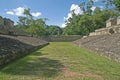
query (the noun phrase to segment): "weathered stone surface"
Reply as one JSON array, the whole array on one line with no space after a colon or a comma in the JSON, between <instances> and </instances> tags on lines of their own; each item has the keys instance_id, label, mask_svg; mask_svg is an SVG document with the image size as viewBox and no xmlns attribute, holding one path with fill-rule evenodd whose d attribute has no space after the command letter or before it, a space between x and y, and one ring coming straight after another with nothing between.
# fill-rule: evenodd
<instances>
[{"instance_id":1,"label":"weathered stone surface","mask_svg":"<svg viewBox=\"0 0 120 80\"><path fill-rule=\"evenodd\" d=\"M95 32L90 33L89 36L103 35L113 34L116 33L120 33L120 16L117 18L110 18L110 19L106 21L106 28L103 28L95 30Z\"/></svg>"},{"instance_id":2,"label":"weathered stone surface","mask_svg":"<svg viewBox=\"0 0 120 80\"><path fill-rule=\"evenodd\" d=\"M106 27L110 27L117 24L117 18L110 18L110 19L106 21Z\"/></svg>"},{"instance_id":3,"label":"weathered stone surface","mask_svg":"<svg viewBox=\"0 0 120 80\"><path fill-rule=\"evenodd\" d=\"M0 33L5 34L9 34L9 32L14 30L14 22L11 20L7 18L2 18L0 15Z\"/></svg>"},{"instance_id":4,"label":"weathered stone surface","mask_svg":"<svg viewBox=\"0 0 120 80\"><path fill-rule=\"evenodd\" d=\"M94 51L100 54L101 55L107 56L109 58L117 61L120 62L120 33L115 33L117 34L106 35L102 35L92 36L80 39L76 41L73 42L79 46L85 47Z\"/></svg>"},{"instance_id":5,"label":"weathered stone surface","mask_svg":"<svg viewBox=\"0 0 120 80\"><path fill-rule=\"evenodd\" d=\"M89 36L102 35L110 34L109 33L109 29L105 28L103 28L95 30L95 32L90 33Z\"/></svg>"},{"instance_id":6,"label":"weathered stone surface","mask_svg":"<svg viewBox=\"0 0 120 80\"><path fill-rule=\"evenodd\" d=\"M117 25L120 25L120 15L117 19Z\"/></svg>"},{"instance_id":7,"label":"weathered stone surface","mask_svg":"<svg viewBox=\"0 0 120 80\"><path fill-rule=\"evenodd\" d=\"M4 25L4 20L0 15L0 27Z\"/></svg>"},{"instance_id":8,"label":"weathered stone surface","mask_svg":"<svg viewBox=\"0 0 120 80\"><path fill-rule=\"evenodd\" d=\"M1 35L0 36L0 65L2 65L12 61L26 55L30 53L38 48L39 48L48 44L49 43L45 41L40 39L30 37L16 36Z\"/></svg>"},{"instance_id":9,"label":"weathered stone surface","mask_svg":"<svg viewBox=\"0 0 120 80\"><path fill-rule=\"evenodd\" d=\"M14 22L11 20L7 18L4 18L4 26L8 28L14 28Z\"/></svg>"}]
</instances>

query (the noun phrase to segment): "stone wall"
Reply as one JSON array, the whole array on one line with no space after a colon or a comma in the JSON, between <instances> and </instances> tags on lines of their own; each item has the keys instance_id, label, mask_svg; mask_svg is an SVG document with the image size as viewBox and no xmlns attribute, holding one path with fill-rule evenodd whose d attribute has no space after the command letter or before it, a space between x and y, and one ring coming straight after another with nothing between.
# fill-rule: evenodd
<instances>
[{"instance_id":1,"label":"stone wall","mask_svg":"<svg viewBox=\"0 0 120 80\"><path fill-rule=\"evenodd\" d=\"M81 47L81 46L89 49L93 51L94 51L99 54L107 57L113 60L120 62L120 33L114 33L116 34L107 35L103 35L91 36L84 38L74 41L75 44Z\"/></svg>"},{"instance_id":2,"label":"stone wall","mask_svg":"<svg viewBox=\"0 0 120 80\"><path fill-rule=\"evenodd\" d=\"M14 36L4 35L0 35L0 66L6 64L15 60L26 55L31 53L39 48L44 47L42 46L48 45L48 42L45 41L40 39L31 37L19 36Z\"/></svg>"},{"instance_id":3,"label":"stone wall","mask_svg":"<svg viewBox=\"0 0 120 80\"><path fill-rule=\"evenodd\" d=\"M4 19L4 26L10 28L14 28L14 22L12 20L5 18Z\"/></svg>"},{"instance_id":4,"label":"stone wall","mask_svg":"<svg viewBox=\"0 0 120 80\"><path fill-rule=\"evenodd\" d=\"M7 34L11 31L15 30L14 29L14 22L11 20L7 18L2 18L0 15L0 33Z\"/></svg>"},{"instance_id":5,"label":"stone wall","mask_svg":"<svg viewBox=\"0 0 120 80\"><path fill-rule=\"evenodd\" d=\"M106 27L110 27L113 26L117 24L117 18L110 18L110 19L106 21Z\"/></svg>"},{"instance_id":6,"label":"stone wall","mask_svg":"<svg viewBox=\"0 0 120 80\"><path fill-rule=\"evenodd\" d=\"M102 35L110 34L109 33L109 29L103 28L95 30L95 32L90 33L89 36Z\"/></svg>"},{"instance_id":7,"label":"stone wall","mask_svg":"<svg viewBox=\"0 0 120 80\"><path fill-rule=\"evenodd\" d=\"M120 33L120 16L117 18L110 18L110 19L106 21L106 28L103 28L95 30L95 32L90 33L89 36L102 35L112 34L116 33Z\"/></svg>"},{"instance_id":8,"label":"stone wall","mask_svg":"<svg viewBox=\"0 0 120 80\"><path fill-rule=\"evenodd\" d=\"M0 15L0 26L3 26L4 24L4 20Z\"/></svg>"},{"instance_id":9,"label":"stone wall","mask_svg":"<svg viewBox=\"0 0 120 80\"><path fill-rule=\"evenodd\" d=\"M120 15L117 19L117 25L120 25Z\"/></svg>"},{"instance_id":10,"label":"stone wall","mask_svg":"<svg viewBox=\"0 0 120 80\"><path fill-rule=\"evenodd\" d=\"M43 36L39 38L50 42L69 42L74 41L81 38L83 37L79 35L68 35L64 36L66 35L59 36L55 35L56 36L52 35L54 36Z\"/></svg>"}]
</instances>

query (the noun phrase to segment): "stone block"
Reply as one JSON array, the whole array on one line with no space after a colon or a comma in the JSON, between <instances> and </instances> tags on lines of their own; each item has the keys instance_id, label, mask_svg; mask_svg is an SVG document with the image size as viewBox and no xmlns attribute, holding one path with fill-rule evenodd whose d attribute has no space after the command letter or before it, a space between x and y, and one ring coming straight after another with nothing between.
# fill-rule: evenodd
<instances>
[{"instance_id":1,"label":"stone block","mask_svg":"<svg viewBox=\"0 0 120 80\"><path fill-rule=\"evenodd\" d=\"M4 20L0 15L0 26L3 26L4 24Z\"/></svg>"},{"instance_id":2,"label":"stone block","mask_svg":"<svg viewBox=\"0 0 120 80\"><path fill-rule=\"evenodd\" d=\"M4 19L4 25L9 28L13 28L14 26L14 22L12 20L5 18Z\"/></svg>"},{"instance_id":3,"label":"stone block","mask_svg":"<svg viewBox=\"0 0 120 80\"><path fill-rule=\"evenodd\" d=\"M120 25L120 15L117 19L117 25Z\"/></svg>"},{"instance_id":4,"label":"stone block","mask_svg":"<svg viewBox=\"0 0 120 80\"><path fill-rule=\"evenodd\" d=\"M110 27L113 26L117 24L117 18L110 18L110 19L106 21L106 27Z\"/></svg>"}]
</instances>

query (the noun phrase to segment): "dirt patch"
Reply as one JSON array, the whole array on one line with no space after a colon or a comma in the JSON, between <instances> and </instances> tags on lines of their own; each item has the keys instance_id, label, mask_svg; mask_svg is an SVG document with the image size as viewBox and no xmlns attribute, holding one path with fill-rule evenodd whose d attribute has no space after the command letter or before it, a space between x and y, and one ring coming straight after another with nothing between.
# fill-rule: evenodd
<instances>
[{"instance_id":1,"label":"dirt patch","mask_svg":"<svg viewBox=\"0 0 120 80\"><path fill-rule=\"evenodd\" d=\"M83 73L75 72L69 70L65 68L63 70L64 75L67 79L68 80L74 80L71 78L75 77L82 78L87 78L85 77L92 78L93 78L97 80L103 80L103 78L99 75L95 74L91 72L87 72Z\"/></svg>"}]
</instances>

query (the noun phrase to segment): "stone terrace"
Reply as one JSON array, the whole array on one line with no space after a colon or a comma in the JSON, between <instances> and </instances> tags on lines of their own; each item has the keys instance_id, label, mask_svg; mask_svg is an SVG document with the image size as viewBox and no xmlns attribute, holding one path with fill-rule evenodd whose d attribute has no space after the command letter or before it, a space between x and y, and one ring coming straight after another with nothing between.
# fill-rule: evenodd
<instances>
[{"instance_id":1,"label":"stone terrace","mask_svg":"<svg viewBox=\"0 0 120 80\"><path fill-rule=\"evenodd\" d=\"M80 39L76 41L73 42L79 46L82 46L94 51L98 53L100 53L100 55L103 55L108 57L109 58L117 61L120 62L120 33L115 33L117 34L108 35L104 35L92 36Z\"/></svg>"}]
</instances>

